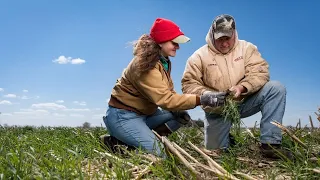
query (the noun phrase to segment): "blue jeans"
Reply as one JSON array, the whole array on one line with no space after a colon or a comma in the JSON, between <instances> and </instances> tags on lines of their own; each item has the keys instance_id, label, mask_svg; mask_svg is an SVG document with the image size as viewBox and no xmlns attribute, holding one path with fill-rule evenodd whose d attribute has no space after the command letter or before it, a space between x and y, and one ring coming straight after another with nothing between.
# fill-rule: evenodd
<instances>
[{"instance_id":1,"label":"blue jeans","mask_svg":"<svg viewBox=\"0 0 320 180\"><path fill-rule=\"evenodd\" d=\"M269 122L276 121L282 124L282 121L285 110L286 100L286 90L283 85L276 81L269 81L257 92L248 97L240 106L240 110L241 118L245 118L254 115L261 110L262 116L260 124L260 129L261 133L260 138L261 143L269 144L281 144L282 138L281 130L277 127ZM229 121L224 121L224 119L221 115L215 114L206 114L205 127L205 145L207 149L211 149L226 148L229 146L229 135L231 124Z\"/></svg>"},{"instance_id":2,"label":"blue jeans","mask_svg":"<svg viewBox=\"0 0 320 180\"><path fill-rule=\"evenodd\" d=\"M119 140L129 145L134 147L141 148L149 153L164 157L166 157L164 152L162 144L151 130L161 125L165 124L171 132L178 130L182 125L177 121L173 117L172 113L166 110L159 109L152 115L140 115L134 112L122 109L115 108L109 105L104 122L110 135L114 136Z\"/></svg>"}]
</instances>

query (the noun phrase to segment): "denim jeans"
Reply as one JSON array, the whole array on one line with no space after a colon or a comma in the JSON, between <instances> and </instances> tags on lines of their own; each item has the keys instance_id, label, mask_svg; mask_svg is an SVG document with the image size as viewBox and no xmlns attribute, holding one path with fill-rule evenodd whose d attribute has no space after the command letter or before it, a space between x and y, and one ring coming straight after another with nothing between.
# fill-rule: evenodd
<instances>
[{"instance_id":1,"label":"denim jeans","mask_svg":"<svg viewBox=\"0 0 320 180\"><path fill-rule=\"evenodd\" d=\"M163 150L163 146L152 131L152 129L164 124L173 132L177 130L182 126L179 122L175 120L171 112L162 109L158 109L153 115L145 116L147 115L140 115L134 112L109 106L106 115L104 122L110 135L115 137L128 145L136 147L145 150L149 153L157 155L162 157L166 157L166 156Z\"/></svg>"},{"instance_id":2,"label":"denim jeans","mask_svg":"<svg viewBox=\"0 0 320 180\"><path fill-rule=\"evenodd\" d=\"M241 118L245 118L253 115L257 113L257 112L261 112L262 116L260 123L260 129L261 133L260 138L261 143L281 144L282 138L281 130L277 127L269 122L273 121L277 121L281 124L285 110L286 100L286 90L283 85L276 81L269 81L257 92L248 97L239 107L240 111ZM231 126L230 120L224 121L224 117L220 115L216 114L210 114L206 113L205 128L205 145L207 149L211 149L226 148L229 146L229 134Z\"/></svg>"}]
</instances>

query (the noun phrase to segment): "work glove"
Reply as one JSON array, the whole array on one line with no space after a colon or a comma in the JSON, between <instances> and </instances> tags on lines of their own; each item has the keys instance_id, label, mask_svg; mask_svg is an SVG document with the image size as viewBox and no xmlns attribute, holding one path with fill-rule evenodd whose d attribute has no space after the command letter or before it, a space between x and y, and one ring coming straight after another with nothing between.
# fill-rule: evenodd
<instances>
[{"instance_id":1,"label":"work glove","mask_svg":"<svg viewBox=\"0 0 320 180\"><path fill-rule=\"evenodd\" d=\"M217 92L209 91L205 91L200 97L200 101L201 105L207 106L216 107L224 105L226 96L228 94L225 92Z\"/></svg>"},{"instance_id":2,"label":"work glove","mask_svg":"<svg viewBox=\"0 0 320 180\"><path fill-rule=\"evenodd\" d=\"M187 111L183 110L184 111L173 111L171 112L173 115L175 119L175 120L184 125L188 124L191 120L191 118Z\"/></svg>"}]
</instances>

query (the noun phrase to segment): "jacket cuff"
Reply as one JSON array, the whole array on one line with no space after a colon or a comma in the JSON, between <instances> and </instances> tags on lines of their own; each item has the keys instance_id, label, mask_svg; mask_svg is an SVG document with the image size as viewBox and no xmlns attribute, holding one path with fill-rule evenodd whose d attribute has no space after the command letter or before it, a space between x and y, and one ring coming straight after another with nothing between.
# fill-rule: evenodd
<instances>
[{"instance_id":1,"label":"jacket cuff","mask_svg":"<svg viewBox=\"0 0 320 180\"><path fill-rule=\"evenodd\" d=\"M245 93L240 94L242 95L246 95L251 93L253 89L253 87L250 83L246 82L242 82L240 85L244 86L247 90L247 92Z\"/></svg>"},{"instance_id":2,"label":"jacket cuff","mask_svg":"<svg viewBox=\"0 0 320 180\"><path fill-rule=\"evenodd\" d=\"M200 98L200 96L196 96L196 106L197 106L201 105Z\"/></svg>"}]
</instances>

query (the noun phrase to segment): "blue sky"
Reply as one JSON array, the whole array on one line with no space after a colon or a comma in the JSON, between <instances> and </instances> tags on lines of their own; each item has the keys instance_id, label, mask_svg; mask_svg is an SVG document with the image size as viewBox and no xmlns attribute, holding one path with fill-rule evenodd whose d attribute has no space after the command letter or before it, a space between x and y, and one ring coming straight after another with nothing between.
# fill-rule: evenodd
<instances>
[{"instance_id":1,"label":"blue sky","mask_svg":"<svg viewBox=\"0 0 320 180\"><path fill-rule=\"evenodd\" d=\"M182 45L175 58L172 58L173 70L172 75L176 91L181 93L181 87L180 82L187 58L197 49L205 43L205 37L214 17L222 13L232 14L236 20L239 38L252 42L257 46L263 56L270 64L271 79L281 81L287 88L287 104L283 123L295 125L300 117L303 125L309 125L308 116L313 116L315 125L320 125L316 121L314 113L320 105L320 97L319 92L320 64L317 51L320 38L318 31L319 26L318 22L320 3L315 1L299 1L287 3L283 1L213 1L171 1L167 0L105 1L43 1L38 0L24 1L0 1L0 112L0 123L12 125L78 126L86 121L97 126L104 125L101 118L105 113L109 96L116 79L120 77L122 71L132 58L132 48L127 43L139 38L142 33L148 33L155 18L162 17L174 20L192 41ZM189 111L194 119L203 118L203 113L199 107ZM243 121L250 127L257 119L258 123L261 116L258 114ZM64 64L56 63L57 59L63 60Z\"/></svg>"}]
</instances>

